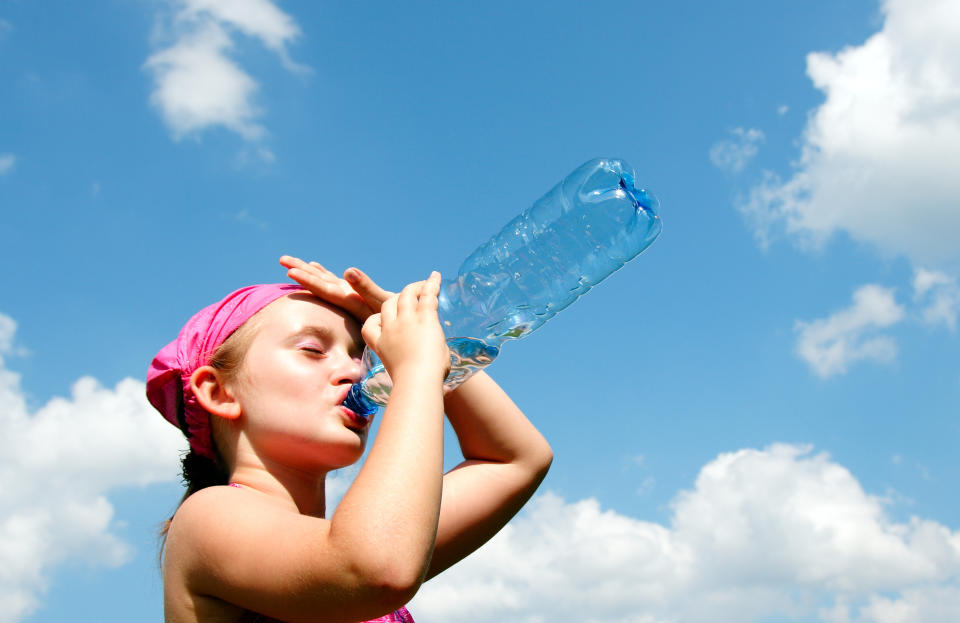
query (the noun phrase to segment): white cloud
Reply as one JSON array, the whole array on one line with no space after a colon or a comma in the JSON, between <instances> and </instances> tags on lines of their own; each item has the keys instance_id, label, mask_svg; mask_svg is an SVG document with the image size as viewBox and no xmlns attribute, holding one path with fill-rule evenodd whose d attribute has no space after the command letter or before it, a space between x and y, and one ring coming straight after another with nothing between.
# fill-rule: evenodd
<instances>
[{"instance_id":1,"label":"white cloud","mask_svg":"<svg viewBox=\"0 0 960 623\"><path fill-rule=\"evenodd\" d=\"M16 162L16 158L14 154L8 153L0 154L0 175L4 175L10 172L13 168Z\"/></svg>"},{"instance_id":2,"label":"white cloud","mask_svg":"<svg viewBox=\"0 0 960 623\"><path fill-rule=\"evenodd\" d=\"M862 360L871 360L879 362L890 362L896 357L897 349L895 341L888 336L875 335L876 329L889 327L901 321L905 315L903 307L896 303L892 290L875 285L864 285L854 292L852 306L837 312L827 318L810 321L797 321L794 329L798 334L796 348L797 354L810 365L814 372L824 378L845 372L852 363Z\"/></svg>"},{"instance_id":3,"label":"white cloud","mask_svg":"<svg viewBox=\"0 0 960 623\"><path fill-rule=\"evenodd\" d=\"M256 39L278 55L286 68L292 70L303 69L290 61L286 46L299 36L300 32L294 20L268 0L168 0L176 12L172 27L175 39L172 45L152 54L143 66L154 75L155 85L151 100L177 138L216 126L223 126L252 141L264 136L265 130L257 121L261 113L253 100L259 85L229 56L235 45L231 32L235 30Z\"/></svg>"},{"instance_id":4,"label":"white cloud","mask_svg":"<svg viewBox=\"0 0 960 623\"><path fill-rule=\"evenodd\" d=\"M914 300L926 306L921 311L921 317L925 323L932 326L943 325L952 331L956 329L957 317L960 312L960 291L956 279L942 272L923 269L917 269L914 278Z\"/></svg>"},{"instance_id":5,"label":"white cloud","mask_svg":"<svg viewBox=\"0 0 960 623\"><path fill-rule=\"evenodd\" d=\"M754 187L741 208L765 245L779 227L803 243L819 244L841 230L887 254L902 254L917 263L938 264L960 260L960 176L956 175L956 163L960 161L960 4L953 0L887 0L883 3L884 27L860 46L848 47L835 54L813 53L807 57L807 72L814 85L826 94L826 101L811 114L804 132L800 156L791 178L785 181L768 171L763 182Z\"/></svg>"},{"instance_id":6,"label":"white cloud","mask_svg":"<svg viewBox=\"0 0 960 623\"><path fill-rule=\"evenodd\" d=\"M269 0L185 0L181 18L200 22L208 16L238 29L248 36L260 39L265 46L277 53L289 68L300 68L288 58L286 46L301 34L300 29L292 18L278 8Z\"/></svg>"},{"instance_id":7,"label":"white cloud","mask_svg":"<svg viewBox=\"0 0 960 623\"><path fill-rule=\"evenodd\" d=\"M789 106L787 105L779 105L777 109L777 114L781 116L785 115L789 110Z\"/></svg>"},{"instance_id":8,"label":"white cloud","mask_svg":"<svg viewBox=\"0 0 960 623\"><path fill-rule=\"evenodd\" d=\"M473 556L425 585L411 607L419 622L427 623L454 620L466 623L495 620L684 623L769 620L772 616L801 619L818 613L825 621L868 623L948 623L960 618L958 575L960 571L960 535L935 522L917 518L897 524L885 513L886 500L867 494L850 471L806 447L779 444L762 450L745 450L721 455L702 469L692 490L681 492L673 501L669 525L640 520L601 508L595 500L568 502L549 492L534 499L525 512ZM892 612L907 611L907 616L891 618Z\"/></svg>"},{"instance_id":9,"label":"white cloud","mask_svg":"<svg viewBox=\"0 0 960 623\"><path fill-rule=\"evenodd\" d=\"M130 559L130 548L113 533L113 508L106 496L113 489L176 479L178 458L186 446L180 433L158 416L145 399L143 382L125 378L112 389L102 388L94 378L83 377L74 384L70 398L55 398L33 413L28 410L18 374L8 369L3 357L16 352L14 345L16 322L0 313L0 451L0 621L13 623L20 620L36 608L52 571L65 561L79 559L95 564L118 565Z\"/></svg>"},{"instance_id":10,"label":"white cloud","mask_svg":"<svg viewBox=\"0 0 960 623\"><path fill-rule=\"evenodd\" d=\"M944 622L957 620L960 610L960 587L954 586L936 586L905 590L898 598L890 598L882 596L873 596L868 606L861 611L862 620L884 623Z\"/></svg>"},{"instance_id":11,"label":"white cloud","mask_svg":"<svg viewBox=\"0 0 960 623\"><path fill-rule=\"evenodd\" d=\"M758 144L764 140L764 133L758 129L752 128L746 129L738 127L733 129L730 133L736 138L720 141L712 146L709 153L710 159L713 164L722 170L736 173L742 171L749 162L758 152Z\"/></svg>"}]
</instances>

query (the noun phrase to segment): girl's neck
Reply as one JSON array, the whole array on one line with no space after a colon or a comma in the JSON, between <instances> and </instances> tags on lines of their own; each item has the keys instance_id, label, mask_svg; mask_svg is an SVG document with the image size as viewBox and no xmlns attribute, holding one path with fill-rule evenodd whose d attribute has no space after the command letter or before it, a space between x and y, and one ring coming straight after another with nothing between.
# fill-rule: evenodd
<instances>
[{"instance_id":1,"label":"girl's neck","mask_svg":"<svg viewBox=\"0 0 960 623\"><path fill-rule=\"evenodd\" d=\"M231 471L229 483L258 491L291 508L301 514L324 518L325 510L325 473L308 473L280 465L266 465L258 463L239 463Z\"/></svg>"}]
</instances>

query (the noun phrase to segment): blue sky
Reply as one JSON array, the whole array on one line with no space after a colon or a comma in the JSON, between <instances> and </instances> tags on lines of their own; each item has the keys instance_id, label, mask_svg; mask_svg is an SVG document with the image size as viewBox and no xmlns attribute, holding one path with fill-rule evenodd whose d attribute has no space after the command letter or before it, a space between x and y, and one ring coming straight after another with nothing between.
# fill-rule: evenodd
<instances>
[{"instance_id":1,"label":"blue sky","mask_svg":"<svg viewBox=\"0 0 960 623\"><path fill-rule=\"evenodd\" d=\"M599 155L626 158L662 203L663 235L650 249L528 339L507 345L491 371L552 442L557 459L540 493L507 529L474 557L425 586L410 608L419 622L580 620L652 623L714 622L932 623L960 620L960 507L955 496L960 388L957 328L960 288L960 6L950 0L814 0L807 2L298 3L263 0L173 0L40 3L2 0L0 12L0 428L0 622L162 621L155 529L179 501L177 433L145 403L142 380L149 360L194 311L242 284L284 279L276 258L285 252L316 260L337 271L356 264L393 289L436 269L453 276L461 259L580 163ZM341 493L352 475L348 469L330 482Z\"/></svg>"}]
</instances>

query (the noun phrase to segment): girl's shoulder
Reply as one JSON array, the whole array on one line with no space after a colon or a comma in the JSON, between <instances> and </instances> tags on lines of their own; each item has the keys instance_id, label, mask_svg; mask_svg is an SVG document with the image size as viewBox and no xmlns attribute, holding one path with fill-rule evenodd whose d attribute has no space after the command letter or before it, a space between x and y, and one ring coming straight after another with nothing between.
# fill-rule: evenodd
<instances>
[{"instance_id":1,"label":"girl's shoulder","mask_svg":"<svg viewBox=\"0 0 960 623\"><path fill-rule=\"evenodd\" d=\"M266 496L253 491L224 486L212 486L194 493L183 502L171 521L165 544L163 566L165 598L169 608L189 609L183 605L203 603L207 611L221 613L226 607L231 613L238 608L224 604L238 603L235 596L262 588L279 594L290 582L288 577L296 570L296 552L291 552L283 536L291 535L295 542L308 544L309 527L318 528L317 523L305 524L310 518L289 511ZM219 620L214 616L200 620ZM303 546L309 555L311 547Z\"/></svg>"},{"instance_id":2,"label":"girl's shoulder","mask_svg":"<svg viewBox=\"0 0 960 623\"><path fill-rule=\"evenodd\" d=\"M165 558L172 557L187 569L221 572L263 557L285 556L292 562L316 553L310 550L319 544L314 537L324 535L329 526L328 520L301 514L289 506L253 489L232 487L224 485L205 488L189 496L181 505L172 518L167 536ZM299 540L299 544L295 549L292 544Z\"/></svg>"},{"instance_id":3,"label":"girl's shoulder","mask_svg":"<svg viewBox=\"0 0 960 623\"><path fill-rule=\"evenodd\" d=\"M240 499L233 487L224 485L206 487L192 494L183 501L172 518L170 530L171 534L183 531L183 527L190 526L197 522L203 523L221 518L223 514L235 512L237 506L248 506L256 501L249 499Z\"/></svg>"},{"instance_id":4,"label":"girl's shoulder","mask_svg":"<svg viewBox=\"0 0 960 623\"><path fill-rule=\"evenodd\" d=\"M179 561L190 557L184 555L197 551L198 547L212 535L217 534L216 526L222 526L227 518L239 512L241 507L227 486L210 486L192 494L183 501L171 519L165 540L165 559L169 561L171 557Z\"/></svg>"},{"instance_id":5,"label":"girl's shoulder","mask_svg":"<svg viewBox=\"0 0 960 623\"><path fill-rule=\"evenodd\" d=\"M168 539L189 538L193 535L209 541L211 536L222 534L228 527L232 530L257 529L269 524L274 525L290 522L301 522L305 519L312 519L295 512L267 496L246 488L226 485L218 485L204 488L194 493L184 500L172 518Z\"/></svg>"}]
</instances>

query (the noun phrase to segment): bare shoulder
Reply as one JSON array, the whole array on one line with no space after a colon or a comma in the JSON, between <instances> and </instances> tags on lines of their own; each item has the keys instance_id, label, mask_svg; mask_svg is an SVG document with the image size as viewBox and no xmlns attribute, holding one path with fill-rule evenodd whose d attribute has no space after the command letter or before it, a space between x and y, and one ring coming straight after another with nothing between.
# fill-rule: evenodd
<instances>
[{"instance_id":1,"label":"bare shoulder","mask_svg":"<svg viewBox=\"0 0 960 623\"><path fill-rule=\"evenodd\" d=\"M168 534L164 560L164 583L165 603L168 611L202 607L213 611L238 613L243 610L262 612L283 620L298 620L296 614L283 618L272 614L280 597L289 595L305 580L315 585L336 581L336 574L329 566L336 558L329 555L328 542L329 522L323 519L301 515L266 495L250 489L217 486L201 490L187 498L175 514ZM220 620L207 614L196 619L188 618L182 620ZM288 614L277 609L276 614Z\"/></svg>"},{"instance_id":2,"label":"bare shoulder","mask_svg":"<svg viewBox=\"0 0 960 623\"><path fill-rule=\"evenodd\" d=\"M179 554L181 549L186 552L194 551L208 541L217 533L217 527L223 527L229 517L236 514L242 505L250 505L250 500L242 500L227 486L215 486L203 489L186 498L176 512L171 522L167 538L167 554Z\"/></svg>"},{"instance_id":3,"label":"bare shoulder","mask_svg":"<svg viewBox=\"0 0 960 623\"><path fill-rule=\"evenodd\" d=\"M169 621L235 621L242 610L257 612L278 620L295 622L316 620L319 613L324 613L324 621L339 622L365 620L396 609L410 598L409 586L396 586L389 552L371 562L355 555L356 541L348 532L346 537L333 533L330 521L297 513L281 503L255 490L222 486L201 490L188 498L175 515L169 532L164 567L164 592ZM168 613L186 613L178 617Z\"/></svg>"},{"instance_id":4,"label":"bare shoulder","mask_svg":"<svg viewBox=\"0 0 960 623\"><path fill-rule=\"evenodd\" d=\"M165 620L174 622L215 621L235 621L241 610L199 588L207 584L205 567L215 549L217 526L223 525L228 517L235 512L236 496L232 496L226 487L210 487L194 493L183 502L176 512L170 524L165 543L163 564Z\"/></svg>"},{"instance_id":5,"label":"bare shoulder","mask_svg":"<svg viewBox=\"0 0 960 623\"><path fill-rule=\"evenodd\" d=\"M305 530L315 534L323 532L326 520L302 515L253 490L226 486L215 486L200 490L186 499L175 514L168 533L167 554L174 557L182 557L184 563L195 559L198 564L207 564L216 560L231 560L235 562L247 552L254 554L285 532L293 534Z\"/></svg>"}]
</instances>

